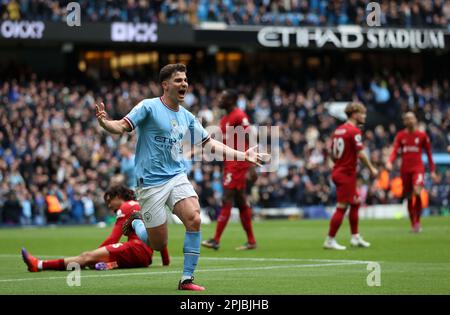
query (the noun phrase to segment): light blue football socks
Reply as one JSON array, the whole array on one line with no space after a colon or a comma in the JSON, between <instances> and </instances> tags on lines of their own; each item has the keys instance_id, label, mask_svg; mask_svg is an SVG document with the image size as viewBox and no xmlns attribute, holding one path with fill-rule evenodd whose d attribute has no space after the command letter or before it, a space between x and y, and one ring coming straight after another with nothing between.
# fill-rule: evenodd
<instances>
[{"instance_id":1,"label":"light blue football socks","mask_svg":"<svg viewBox=\"0 0 450 315\"><path fill-rule=\"evenodd\" d=\"M146 244L148 244L148 236L146 228L142 220L138 219L134 219L132 222L132 226L139 239Z\"/></svg>"},{"instance_id":2,"label":"light blue football socks","mask_svg":"<svg viewBox=\"0 0 450 315\"><path fill-rule=\"evenodd\" d=\"M187 279L191 279L197 265L200 253L201 237L201 231L196 232L192 232L186 231L185 235L183 251L184 253L184 265L182 281Z\"/></svg>"}]
</instances>

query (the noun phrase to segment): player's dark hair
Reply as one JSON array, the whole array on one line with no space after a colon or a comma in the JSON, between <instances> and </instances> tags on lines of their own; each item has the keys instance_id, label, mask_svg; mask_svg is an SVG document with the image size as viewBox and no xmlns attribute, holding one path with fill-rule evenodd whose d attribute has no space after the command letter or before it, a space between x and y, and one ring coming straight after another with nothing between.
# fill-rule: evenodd
<instances>
[{"instance_id":1,"label":"player's dark hair","mask_svg":"<svg viewBox=\"0 0 450 315\"><path fill-rule=\"evenodd\" d=\"M236 104L238 99L238 92L236 90L232 89L227 89L223 91L226 93L227 100L228 99L232 104Z\"/></svg>"},{"instance_id":2,"label":"player's dark hair","mask_svg":"<svg viewBox=\"0 0 450 315\"><path fill-rule=\"evenodd\" d=\"M120 197L119 198L124 200L125 201L136 200L136 197L134 191L128 188L123 185L116 185L112 186L106 191L104 195L104 199L105 203L108 203L108 201L116 197Z\"/></svg>"},{"instance_id":3,"label":"player's dark hair","mask_svg":"<svg viewBox=\"0 0 450 315\"><path fill-rule=\"evenodd\" d=\"M178 72L182 72L186 73L187 71L186 65L179 63L175 64L169 64L165 66L160 70L159 77L159 82L161 83L171 78L174 73Z\"/></svg>"}]
</instances>

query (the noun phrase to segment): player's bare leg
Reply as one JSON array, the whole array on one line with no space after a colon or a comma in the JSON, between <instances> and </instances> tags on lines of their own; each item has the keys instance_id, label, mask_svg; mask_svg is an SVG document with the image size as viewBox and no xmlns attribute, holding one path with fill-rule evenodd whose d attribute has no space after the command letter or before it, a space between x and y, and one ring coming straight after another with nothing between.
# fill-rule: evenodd
<instances>
[{"instance_id":1,"label":"player's bare leg","mask_svg":"<svg viewBox=\"0 0 450 315\"><path fill-rule=\"evenodd\" d=\"M193 283L193 274L197 265L200 253L201 241L201 237L200 226L201 222L200 215L200 206L197 197L190 197L179 201L174 206L173 213L178 216L185 226L186 230L183 249L184 257L184 262L183 275L177 289L182 290L202 291L206 288Z\"/></svg>"},{"instance_id":2,"label":"player's bare leg","mask_svg":"<svg viewBox=\"0 0 450 315\"><path fill-rule=\"evenodd\" d=\"M413 198L414 218L412 230L415 233L419 233L423 230L420 223L420 219L422 210L422 204L421 197L422 187L418 185L415 185L413 189L414 191Z\"/></svg>"},{"instance_id":3,"label":"player's bare leg","mask_svg":"<svg viewBox=\"0 0 450 315\"><path fill-rule=\"evenodd\" d=\"M30 272L35 272L45 270L66 270L67 265L71 263L76 263L82 268L89 267L93 267L97 262L109 263L109 253L105 247L101 247L92 251L85 252L77 256L58 259L50 260L41 260L36 258L26 251L26 249L22 249L22 256L24 261L27 265Z\"/></svg>"},{"instance_id":4,"label":"player's bare leg","mask_svg":"<svg viewBox=\"0 0 450 315\"><path fill-rule=\"evenodd\" d=\"M212 239L206 240L201 243L203 247L210 248L215 249L215 250L219 249L220 245L220 239L227 224L229 220L231 214L231 210L235 196L235 189L226 189L225 187L222 202L222 206L221 211L217 220L215 235Z\"/></svg>"},{"instance_id":5,"label":"player's bare leg","mask_svg":"<svg viewBox=\"0 0 450 315\"><path fill-rule=\"evenodd\" d=\"M337 207L335 212L333 216L330 221L329 233L323 245L324 249L344 250L347 248L337 243L335 239L337 232L343 221L346 209L347 209L348 205L347 203L337 203Z\"/></svg>"},{"instance_id":6,"label":"player's bare leg","mask_svg":"<svg viewBox=\"0 0 450 315\"><path fill-rule=\"evenodd\" d=\"M168 233L166 224L160 227L155 228L154 232L151 232L152 229L146 229L140 213L141 212L133 212L129 217L123 225L122 230L124 235L129 235L133 229L139 238L139 239L152 249L157 250L151 246L151 242L148 235L151 233L153 234L152 238L158 238L154 242L156 243L161 242L165 239L166 244L167 243L167 233ZM168 266L170 263L170 256L166 245L160 252L163 266ZM166 235L164 238L164 232Z\"/></svg>"},{"instance_id":7,"label":"player's bare leg","mask_svg":"<svg viewBox=\"0 0 450 315\"><path fill-rule=\"evenodd\" d=\"M167 246L168 238L168 233L167 222L165 222L165 223L159 226L151 228L146 229L148 237L147 245L152 248L152 249L157 251L161 251Z\"/></svg>"},{"instance_id":8,"label":"player's bare leg","mask_svg":"<svg viewBox=\"0 0 450 315\"><path fill-rule=\"evenodd\" d=\"M252 222L252 210L249 204L244 190L236 190L235 195L235 200L240 212L241 223L247 235L247 243L235 249L244 250L256 249L257 246L253 231Z\"/></svg>"}]
</instances>

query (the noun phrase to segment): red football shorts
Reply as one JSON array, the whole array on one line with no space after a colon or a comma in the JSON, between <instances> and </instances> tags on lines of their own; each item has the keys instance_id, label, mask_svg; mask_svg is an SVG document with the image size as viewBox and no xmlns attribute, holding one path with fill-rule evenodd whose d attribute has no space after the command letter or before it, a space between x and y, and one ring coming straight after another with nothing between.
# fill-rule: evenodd
<instances>
[{"instance_id":1,"label":"red football shorts","mask_svg":"<svg viewBox=\"0 0 450 315\"><path fill-rule=\"evenodd\" d=\"M223 184L223 188L226 189L234 189L241 190L246 188L247 180L247 175L248 169L246 168L243 168L239 169L224 169Z\"/></svg>"},{"instance_id":2,"label":"red football shorts","mask_svg":"<svg viewBox=\"0 0 450 315\"><path fill-rule=\"evenodd\" d=\"M129 268L146 267L150 265L152 261L152 250L146 246L143 242L136 240L126 242L109 245L105 246L109 253L109 258L110 262L116 261L120 268Z\"/></svg>"},{"instance_id":3,"label":"red football shorts","mask_svg":"<svg viewBox=\"0 0 450 315\"><path fill-rule=\"evenodd\" d=\"M354 204L359 202L359 196L357 192L357 180L356 175L351 175L339 173L332 173L332 180L336 186L337 202L340 203L345 203Z\"/></svg>"},{"instance_id":4,"label":"red football shorts","mask_svg":"<svg viewBox=\"0 0 450 315\"><path fill-rule=\"evenodd\" d=\"M403 189L403 195L406 195L412 193L413 191L414 186L419 186L423 187L424 185L424 174L421 172L402 172L401 174Z\"/></svg>"}]
</instances>

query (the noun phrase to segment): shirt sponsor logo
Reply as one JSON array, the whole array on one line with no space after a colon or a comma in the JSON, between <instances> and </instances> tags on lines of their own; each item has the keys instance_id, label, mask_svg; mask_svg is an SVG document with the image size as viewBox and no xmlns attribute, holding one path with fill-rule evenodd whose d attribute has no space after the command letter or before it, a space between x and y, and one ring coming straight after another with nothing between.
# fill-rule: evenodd
<instances>
[{"instance_id":1,"label":"shirt sponsor logo","mask_svg":"<svg viewBox=\"0 0 450 315\"><path fill-rule=\"evenodd\" d=\"M403 152L405 153L410 152L418 152L421 150L418 147L414 146L406 146L403 148Z\"/></svg>"}]
</instances>

